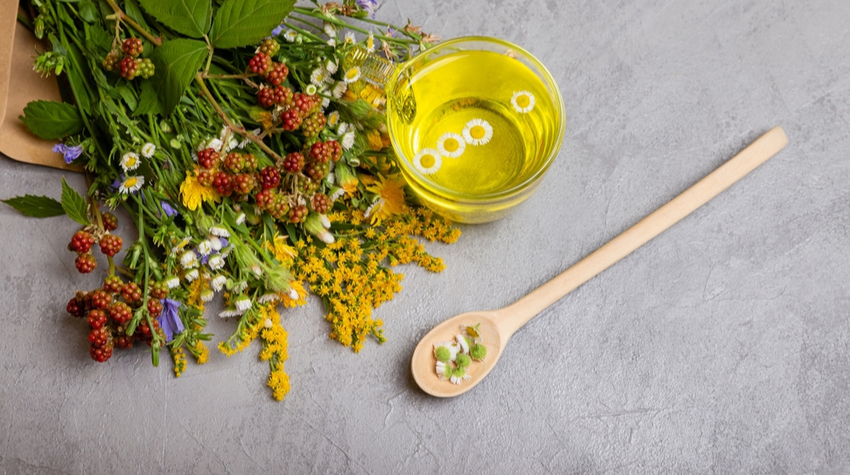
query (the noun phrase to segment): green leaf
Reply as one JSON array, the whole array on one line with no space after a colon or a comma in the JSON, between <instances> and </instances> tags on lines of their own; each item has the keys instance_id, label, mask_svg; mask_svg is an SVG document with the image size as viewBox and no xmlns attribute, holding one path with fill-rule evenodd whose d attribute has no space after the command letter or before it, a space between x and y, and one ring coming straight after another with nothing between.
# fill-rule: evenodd
<instances>
[{"instance_id":1,"label":"green leaf","mask_svg":"<svg viewBox=\"0 0 850 475\"><path fill-rule=\"evenodd\" d=\"M138 101L133 90L125 85L117 87L118 92L125 102L132 112L136 109L138 105Z\"/></svg>"},{"instance_id":2,"label":"green leaf","mask_svg":"<svg viewBox=\"0 0 850 475\"><path fill-rule=\"evenodd\" d=\"M21 213L26 216L42 218L63 215L66 213L58 200L44 196L25 195L1 201L11 206Z\"/></svg>"},{"instance_id":3,"label":"green leaf","mask_svg":"<svg viewBox=\"0 0 850 475\"><path fill-rule=\"evenodd\" d=\"M62 188L61 205L67 215L73 220L84 226L90 225L90 223L87 217L87 207L84 198L65 181L64 176L62 179Z\"/></svg>"},{"instance_id":4,"label":"green leaf","mask_svg":"<svg viewBox=\"0 0 850 475\"><path fill-rule=\"evenodd\" d=\"M140 94L138 107L134 111L134 115L149 114L155 114L159 113L159 110L156 91L150 81L144 81L141 86L141 90Z\"/></svg>"},{"instance_id":5,"label":"green leaf","mask_svg":"<svg viewBox=\"0 0 850 475\"><path fill-rule=\"evenodd\" d=\"M68 44L69 58L71 63L67 70L68 78L78 106L80 111L89 115L91 108L91 99L85 74L88 68L85 58L79 49L73 44Z\"/></svg>"},{"instance_id":6,"label":"green leaf","mask_svg":"<svg viewBox=\"0 0 850 475\"><path fill-rule=\"evenodd\" d=\"M151 15L164 25L171 28L177 32L193 38L201 38L210 29L212 9L211 0L171 0L167 1L157 0L140 0L142 7Z\"/></svg>"},{"instance_id":7,"label":"green leaf","mask_svg":"<svg viewBox=\"0 0 850 475\"><path fill-rule=\"evenodd\" d=\"M28 103L24 110L24 115L19 117L34 135L45 139L56 139L79 132L85 127L77 107L66 103L39 100Z\"/></svg>"},{"instance_id":8,"label":"green leaf","mask_svg":"<svg viewBox=\"0 0 850 475\"><path fill-rule=\"evenodd\" d=\"M151 29L146 22L144 17L138 4L136 0L126 0L124 9L126 14L133 20L146 30L151 32Z\"/></svg>"},{"instance_id":9,"label":"green leaf","mask_svg":"<svg viewBox=\"0 0 850 475\"><path fill-rule=\"evenodd\" d=\"M270 35L272 30L279 25L294 7L295 0L226 0L217 11L210 34L210 39L214 46L220 48L234 48L253 44Z\"/></svg>"},{"instance_id":10,"label":"green leaf","mask_svg":"<svg viewBox=\"0 0 850 475\"><path fill-rule=\"evenodd\" d=\"M80 5L78 10L80 16L85 22L90 23L94 23L97 19L97 11L93 4L89 1L85 1Z\"/></svg>"},{"instance_id":11,"label":"green leaf","mask_svg":"<svg viewBox=\"0 0 850 475\"><path fill-rule=\"evenodd\" d=\"M186 39L178 39L165 43L156 49L151 57L155 67L156 73L151 80L158 93L158 98L164 113L170 113L180 100L189 84L203 64L209 52L207 45L203 42Z\"/></svg>"}]
</instances>

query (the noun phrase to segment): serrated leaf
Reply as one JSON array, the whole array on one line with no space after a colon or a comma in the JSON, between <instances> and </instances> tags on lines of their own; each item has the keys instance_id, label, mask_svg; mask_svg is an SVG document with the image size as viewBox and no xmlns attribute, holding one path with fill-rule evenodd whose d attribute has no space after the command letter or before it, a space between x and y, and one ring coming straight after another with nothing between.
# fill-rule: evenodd
<instances>
[{"instance_id":1,"label":"serrated leaf","mask_svg":"<svg viewBox=\"0 0 850 475\"><path fill-rule=\"evenodd\" d=\"M94 23L97 19L97 11L93 4L89 1L85 1L79 6L78 11L80 16L85 22L90 23Z\"/></svg>"},{"instance_id":2,"label":"serrated leaf","mask_svg":"<svg viewBox=\"0 0 850 475\"><path fill-rule=\"evenodd\" d=\"M60 202L52 198L44 196L25 195L1 201L11 206L21 213L26 216L42 218L64 215L65 212Z\"/></svg>"},{"instance_id":3,"label":"serrated leaf","mask_svg":"<svg viewBox=\"0 0 850 475\"><path fill-rule=\"evenodd\" d=\"M76 106L65 103L39 100L28 103L24 110L24 115L19 117L34 135L46 139L56 139L79 132L83 129L84 124Z\"/></svg>"},{"instance_id":4,"label":"serrated leaf","mask_svg":"<svg viewBox=\"0 0 850 475\"><path fill-rule=\"evenodd\" d=\"M201 38L209 30L211 22L212 6L210 0L172 0L168 1L156 0L140 0L141 5L147 12L161 23L177 32L193 38Z\"/></svg>"},{"instance_id":5,"label":"serrated leaf","mask_svg":"<svg viewBox=\"0 0 850 475\"><path fill-rule=\"evenodd\" d=\"M189 84L206 59L209 52L207 45L203 42L186 39L178 39L165 43L156 49L151 57L155 67L156 73L151 80L158 95L158 100L164 113L170 113L180 100Z\"/></svg>"},{"instance_id":6,"label":"serrated leaf","mask_svg":"<svg viewBox=\"0 0 850 475\"><path fill-rule=\"evenodd\" d=\"M62 188L61 205L68 217L84 226L90 225L90 223L87 217L87 207L84 198L65 181L64 176L62 179Z\"/></svg>"},{"instance_id":7,"label":"serrated leaf","mask_svg":"<svg viewBox=\"0 0 850 475\"><path fill-rule=\"evenodd\" d=\"M151 82L147 81L142 83L140 94L138 107L134 111L134 115L149 114L155 114L159 113L159 105L157 101L157 94Z\"/></svg>"},{"instance_id":8,"label":"serrated leaf","mask_svg":"<svg viewBox=\"0 0 850 475\"><path fill-rule=\"evenodd\" d=\"M226 0L216 13L210 33L210 40L216 48L234 48L253 44L270 35L272 30L279 25L294 7L295 0Z\"/></svg>"}]
</instances>

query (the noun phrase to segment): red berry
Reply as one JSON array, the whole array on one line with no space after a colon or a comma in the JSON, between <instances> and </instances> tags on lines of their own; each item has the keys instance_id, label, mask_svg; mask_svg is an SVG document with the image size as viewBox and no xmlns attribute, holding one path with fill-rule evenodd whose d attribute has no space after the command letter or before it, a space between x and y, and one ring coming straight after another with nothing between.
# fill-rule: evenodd
<instances>
[{"instance_id":1,"label":"red berry","mask_svg":"<svg viewBox=\"0 0 850 475\"><path fill-rule=\"evenodd\" d=\"M143 44L140 38L128 38L123 41L122 45L122 49L125 55L135 58L139 56L143 51Z\"/></svg>"},{"instance_id":2,"label":"red berry","mask_svg":"<svg viewBox=\"0 0 850 475\"><path fill-rule=\"evenodd\" d=\"M287 154L284 161L283 167L287 172L294 173L300 172L304 166L304 158L302 154L298 152L292 152Z\"/></svg>"},{"instance_id":3,"label":"red berry","mask_svg":"<svg viewBox=\"0 0 850 475\"><path fill-rule=\"evenodd\" d=\"M298 223L302 222L306 219L308 212L307 207L302 205L293 207L290 211L288 215L291 222L294 223Z\"/></svg>"},{"instance_id":4,"label":"red berry","mask_svg":"<svg viewBox=\"0 0 850 475\"><path fill-rule=\"evenodd\" d=\"M208 187L212 186L214 181L214 177L213 173L207 170L202 170L198 172L197 179L200 185Z\"/></svg>"},{"instance_id":5,"label":"red berry","mask_svg":"<svg viewBox=\"0 0 850 475\"><path fill-rule=\"evenodd\" d=\"M326 214L330 208L331 202L328 196L322 193L315 193L311 199L311 203L313 210L321 214Z\"/></svg>"},{"instance_id":6,"label":"red berry","mask_svg":"<svg viewBox=\"0 0 850 475\"><path fill-rule=\"evenodd\" d=\"M330 161L331 157L331 148L328 143L322 142L317 142L312 145L310 152L310 156L316 161L322 163Z\"/></svg>"},{"instance_id":7,"label":"red berry","mask_svg":"<svg viewBox=\"0 0 850 475\"><path fill-rule=\"evenodd\" d=\"M111 293L119 293L123 287L123 283L121 279L117 275L113 275L106 278L104 282L103 289Z\"/></svg>"},{"instance_id":8,"label":"red berry","mask_svg":"<svg viewBox=\"0 0 850 475\"><path fill-rule=\"evenodd\" d=\"M280 176L279 172L275 167L271 166L267 166L261 170L260 174L261 178L261 185L263 190L274 188L278 186L280 182Z\"/></svg>"},{"instance_id":9,"label":"red berry","mask_svg":"<svg viewBox=\"0 0 850 475\"><path fill-rule=\"evenodd\" d=\"M111 213L102 213L102 219L105 230L109 231L113 231L117 229L118 225L118 221L116 216Z\"/></svg>"},{"instance_id":10,"label":"red berry","mask_svg":"<svg viewBox=\"0 0 850 475\"><path fill-rule=\"evenodd\" d=\"M121 249L123 244L122 238L119 236L111 234L106 234L101 238L100 245L101 252L111 257L118 253Z\"/></svg>"},{"instance_id":11,"label":"red berry","mask_svg":"<svg viewBox=\"0 0 850 475\"><path fill-rule=\"evenodd\" d=\"M206 169L213 169L218 162L220 158L219 153L212 148L206 148L198 152L197 156L199 165Z\"/></svg>"},{"instance_id":12,"label":"red berry","mask_svg":"<svg viewBox=\"0 0 850 475\"><path fill-rule=\"evenodd\" d=\"M331 150L331 159L335 162L341 158L342 154L342 148L338 141L333 140L328 142L327 142Z\"/></svg>"},{"instance_id":13,"label":"red berry","mask_svg":"<svg viewBox=\"0 0 850 475\"><path fill-rule=\"evenodd\" d=\"M88 335L88 339L92 345L96 347L100 347L104 346L109 338L109 333L106 328L93 328Z\"/></svg>"},{"instance_id":14,"label":"red berry","mask_svg":"<svg viewBox=\"0 0 850 475\"><path fill-rule=\"evenodd\" d=\"M235 152L230 152L226 157L224 163L225 168L233 173L240 173L245 167L245 161L243 156L239 153Z\"/></svg>"},{"instance_id":15,"label":"red berry","mask_svg":"<svg viewBox=\"0 0 850 475\"><path fill-rule=\"evenodd\" d=\"M250 174L239 174L234 177L233 184L233 188L236 193L243 195L247 195L253 190L255 183L254 177Z\"/></svg>"},{"instance_id":16,"label":"red berry","mask_svg":"<svg viewBox=\"0 0 850 475\"><path fill-rule=\"evenodd\" d=\"M91 305L94 309L104 309L108 307L112 302L112 296L108 293L102 290L98 289L92 293L90 297Z\"/></svg>"},{"instance_id":17,"label":"red berry","mask_svg":"<svg viewBox=\"0 0 850 475\"><path fill-rule=\"evenodd\" d=\"M120 348L132 348L133 344L133 337L128 335L120 335L115 338L115 346L118 346Z\"/></svg>"},{"instance_id":18,"label":"red berry","mask_svg":"<svg viewBox=\"0 0 850 475\"><path fill-rule=\"evenodd\" d=\"M301 124L303 120L295 108L286 110L281 116L282 124L283 129L287 131L293 131L297 129Z\"/></svg>"},{"instance_id":19,"label":"red berry","mask_svg":"<svg viewBox=\"0 0 850 475\"><path fill-rule=\"evenodd\" d=\"M94 243L94 239L92 235L88 232L83 230L79 230L72 237L70 245L70 249L79 253L87 253L91 248Z\"/></svg>"},{"instance_id":20,"label":"red berry","mask_svg":"<svg viewBox=\"0 0 850 475\"><path fill-rule=\"evenodd\" d=\"M125 57L119 64L119 72L121 76L128 80L134 79L137 73L138 64L135 58L129 57Z\"/></svg>"},{"instance_id":21,"label":"red berry","mask_svg":"<svg viewBox=\"0 0 850 475\"><path fill-rule=\"evenodd\" d=\"M314 181L319 182L329 173L329 164L326 162L322 163L314 162L310 162L305 166L304 170L304 174L308 176L314 180Z\"/></svg>"},{"instance_id":22,"label":"red berry","mask_svg":"<svg viewBox=\"0 0 850 475\"><path fill-rule=\"evenodd\" d=\"M85 302L77 299L76 296L70 300L66 306L66 311L76 318L82 318L85 314Z\"/></svg>"},{"instance_id":23,"label":"red berry","mask_svg":"<svg viewBox=\"0 0 850 475\"><path fill-rule=\"evenodd\" d=\"M160 316L164 308L162 303L158 299L152 298L147 300L147 308L152 318L156 318Z\"/></svg>"},{"instance_id":24,"label":"red berry","mask_svg":"<svg viewBox=\"0 0 850 475\"><path fill-rule=\"evenodd\" d=\"M265 210L270 208L273 203L275 199L277 194L274 189L265 189L255 194L255 201L257 206L261 209Z\"/></svg>"},{"instance_id":25,"label":"red berry","mask_svg":"<svg viewBox=\"0 0 850 475\"><path fill-rule=\"evenodd\" d=\"M231 177L228 173L222 172L218 172L214 174L213 186L219 195L226 196L230 196L233 190L232 182Z\"/></svg>"},{"instance_id":26,"label":"red berry","mask_svg":"<svg viewBox=\"0 0 850 475\"><path fill-rule=\"evenodd\" d=\"M98 309L96 309L89 312L87 320L89 325L94 329L98 329L103 327L107 321L107 316L105 312Z\"/></svg>"},{"instance_id":27,"label":"red berry","mask_svg":"<svg viewBox=\"0 0 850 475\"><path fill-rule=\"evenodd\" d=\"M274 89L272 88L263 87L258 90L257 95L258 104L262 107L267 108L273 107L276 104L274 94Z\"/></svg>"},{"instance_id":28,"label":"red berry","mask_svg":"<svg viewBox=\"0 0 850 475\"><path fill-rule=\"evenodd\" d=\"M156 299L163 299L167 297L169 292L169 288L164 281L157 282L151 281L149 283L149 291L150 295Z\"/></svg>"},{"instance_id":29,"label":"red berry","mask_svg":"<svg viewBox=\"0 0 850 475\"><path fill-rule=\"evenodd\" d=\"M262 52L258 52L249 61L249 67L255 74L264 75L271 69L272 65L272 60L269 55Z\"/></svg>"},{"instance_id":30,"label":"red berry","mask_svg":"<svg viewBox=\"0 0 850 475\"><path fill-rule=\"evenodd\" d=\"M265 75L265 79L271 84L276 86L280 84L286 80L288 73L288 69L286 65L282 63L273 63L273 64L269 71Z\"/></svg>"},{"instance_id":31,"label":"red berry","mask_svg":"<svg viewBox=\"0 0 850 475\"><path fill-rule=\"evenodd\" d=\"M284 86L276 86L273 90L273 102L276 104L284 106L284 105L288 105L291 103L293 96L292 90Z\"/></svg>"},{"instance_id":32,"label":"red berry","mask_svg":"<svg viewBox=\"0 0 850 475\"><path fill-rule=\"evenodd\" d=\"M141 290L137 284L133 282L126 282L122 288L121 292L122 296L127 303L132 304L136 303L141 299L142 295Z\"/></svg>"},{"instance_id":33,"label":"red berry","mask_svg":"<svg viewBox=\"0 0 850 475\"><path fill-rule=\"evenodd\" d=\"M107 342L107 343L100 347L92 345L90 348L90 355L92 359L98 362L104 362L111 358L113 351L113 345L111 342Z\"/></svg>"},{"instance_id":34,"label":"red berry","mask_svg":"<svg viewBox=\"0 0 850 475\"><path fill-rule=\"evenodd\" d=\"M75 261L75 265L78 271L85 274L91 272L95 269L97 265L94 256L86 253L87 254L79 254Z\"/></svg>"},{"instance_id":35,"label":"red berry","mask_svg":"<svg viewBox=\"0 0 850 475\"><path fill-rule=\"evenodd\" d=\"M132 317L132 310L126 303L122 302L114 302L108 309L108 313L110 318L117 324L122 325L128 322Z\"/></svg>"}]
</instances>

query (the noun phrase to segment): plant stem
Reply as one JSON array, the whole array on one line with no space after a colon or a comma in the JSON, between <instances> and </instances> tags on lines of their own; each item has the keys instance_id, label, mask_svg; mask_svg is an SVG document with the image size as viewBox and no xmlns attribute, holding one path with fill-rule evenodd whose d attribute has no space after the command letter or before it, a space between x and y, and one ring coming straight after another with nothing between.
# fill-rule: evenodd
<instances>
[{"instance_id":1,"label":"plant stem","mask_svg":"<svg viewBox=\"0 0 850 475\"><path fill-rule=\"evenodd\" d=\"M107 0L107 2L113 10L118 20L126 22L140 34L157 46L162 46L162 39L155 37L128 16L126 14L117 4L114 0Z\"/></svg>"}]
</instances>

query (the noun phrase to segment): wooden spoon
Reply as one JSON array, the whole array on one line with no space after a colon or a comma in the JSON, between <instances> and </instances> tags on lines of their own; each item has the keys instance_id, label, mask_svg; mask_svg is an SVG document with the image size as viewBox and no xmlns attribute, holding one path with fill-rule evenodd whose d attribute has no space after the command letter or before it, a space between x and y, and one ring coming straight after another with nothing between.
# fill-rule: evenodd
<instances>
[{"instance_id":1,"label":"wooden spoon","mask_svg":"<svg viewBox=\"0 0 850 475\"><path fill-rule=\"evenodd\" d=\"M781 150L789 141L781 127L777 125L724 164L681 194L576 264L508 307L491 311L474 311L455 316L438 325L425 335L415 349L412 357L411 368L414 379L425 392L437 397L453 397L472 389L494 368L511 336L532 318L570 292L623 258L710 200ZM438 379L436 372L435 343L453 340L461 331L461 326L476 326L487 350L485 361L472 363L468 370L471 380L456 384Z\"/></svg>"}]
</instances>

